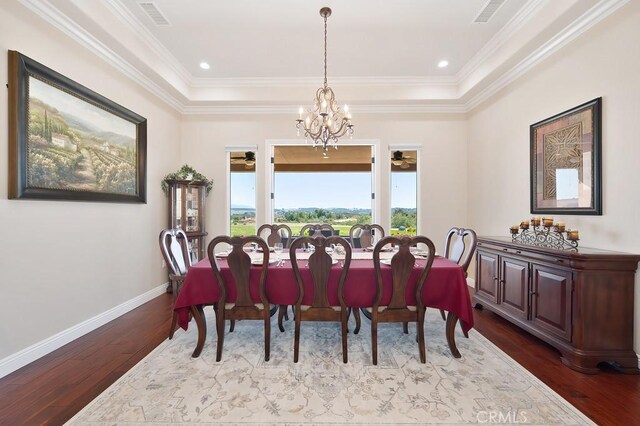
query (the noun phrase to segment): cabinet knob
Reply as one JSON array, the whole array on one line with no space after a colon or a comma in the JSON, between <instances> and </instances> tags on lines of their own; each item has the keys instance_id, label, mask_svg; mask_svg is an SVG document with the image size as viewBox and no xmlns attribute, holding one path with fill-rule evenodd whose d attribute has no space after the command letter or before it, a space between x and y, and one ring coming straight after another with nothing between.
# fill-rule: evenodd
<instances>
[{"instance_id":1,"label":"cabinet knob","mask_svg":"<svg viewBox=\"0 0 640 426\"><path fill-rule=\"evenodd\" d=\"M503 279L499 281L500 283L505 284L505 279Z\"/></svg>"},{"instance_id":2,"label":"cabinet knob","mask_svg":"<svg viewBox=\"0 0 640 426\"><path fill-rule=\"evenodd\" d=\"M498 278L496 277L493 278L494 281L498 281Z\"/></svg>"},{"instance_id":3,"label":"cabinet knob","mask_svg":"<svg viewBox=\"0 0 640 426\"><path fill-rule=\"evenodd\" d=\"M503 251L508 251L508 248L503 248Z\"/></svg>"},{"instance_id":4,"label":"cabinet knob","mask_svg":"<svg viewBox=\"0 0 640 426\"><path fill-rule=\"evenodd\" d=\"M518 254L521 254L521 250L516 250L517 255Z\"/></svg>"},{"instance_id":5,"label":"cabinet knob","mask_svg":"<svg viewBox=\"0 0 640 426\"><path fill-rule=\"evenodd\" d=\"M563 259L556 259L556 262L561 263L565 262L564 261Z\"/></svg>"},{"instance_id":6,"label":"cabinet knob","mask_svg":"<svg viewBox=\"0 0 640 426\"><path fill-rule=\"evenodd\" d=\"M538 293L534 291L532 291L531 290L530 295L535 295Z\"/></svg>"}]
</instances>

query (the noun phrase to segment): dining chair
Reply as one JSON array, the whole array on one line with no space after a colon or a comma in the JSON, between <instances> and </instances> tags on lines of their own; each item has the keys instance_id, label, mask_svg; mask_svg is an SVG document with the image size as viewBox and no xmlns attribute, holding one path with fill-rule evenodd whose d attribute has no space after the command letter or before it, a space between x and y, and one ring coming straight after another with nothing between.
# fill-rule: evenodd
<instances>
[{"instance_id":1,"label":"dining chair","mask_svg":"<svg viewBox=\"0 0 640 426\"><path fill-rule=\"evenodd\" d=\"M169 276L172 292L172 305L174 305L188 270L192 263L191 247L188 241L186 233L180 228L171 228L162 230L159 236L159 243L162 255L169 270ZM172 339L177 325L177 314L173 312L171 327L169 333L169 339Z\"/></svg>"},{"instance_id":2,"label":"dining chair","mask_svg":"<svg viewBox=\"0 0 640 426\"><path fill-rule=\"evenodd\" d=\"M216 362L221 360L224 338L225 320L264 320L264 329L265 361L270 359L270 306L267 299L265 285L269 261L269 249L265 241L257 236L241 237L218 236L209 243L207 251L210 263L219 288L219 299L216 306L216 319L217 341ZM232 280L228 283L220 268L215 252L216 246L223 243L233 247L226 258L227 263L231 273ZM252 264L257 264L260 268L260 274L258 280L258 294L261 302L257 303L252 300L250 289L250 279ZM262 250L262 258L260 263L253 263L250 255L244 249L245 245L256 243ZM227 288L231 288L232 285L235 290L235 300L227 300Z\"/></svg>"},{"instance_id":3,"label":"dining chair","mask_svg":"<svg viewBox=\"0 0 640 426\"><path fill-rule=\"evenodd\" d=\"M284 224L263 224L258 228L257 235L261 237L265 234L267 243L269 247L273 247L275 243L283 243L283 248L288 248L291 243L292 235L291 229L288 225Z\"/></svg>"},{"instance_id":4,"label":"dining chair","mask_svg":"<svg viewBox=\"0 0 640 426\"><path fill-rule=\"evenodd\" d=\"M435 257L435 248L433 242L425 236L417 236L413 237L405 236L401 238L390 236L381 239L374 248L373 256L376 284L376 293L372 308L365 308L371 318L372 348L372 363L377 366L377 328L379 322L416 322L417 330L417 338L421 363L426 363L426 358L424 334L424 323L425 309L422 299L422 288L429 273ZM394 254L389 263L391 270L391 295L389 303L385 305L380 305L382 299L384 286L381 266L380 253L387 244L395 244L399 250ZM419 243L427 245L427 253L424 265L420 265L421 270L415 285L415 304L408 304L406 298L406 288L410 279L416 263L416 259L409 249ZM405 325L405 333L409 332ZM420 264L424 259L420 259Z\"/></svg>"},{"instance_id":5,"label":"dining chair","mask_svg":"<svg viewBox=\"0 0 640 426\"><path fill-rule=\"evenodd\" d=\"M341 322L343 363L347 363L348 359L347 342L347 329L348 311L344 298L344 284L350 267L352 252L351 247L345 239L337 236L327 237L301 237L296 239L290 247L290 257L295 278L298 285L298 298L295 305L294 314L295 323L294 344L294 363L298 362L299 354L300 332L301 321L330 321ZM305 268L309 270L313 286L313 295L305 298L305 288L300 266L297 261L297 251L304 244L314 245L314 249ZM331 271L334 264L341 269L338 281L337 292L338 305L329 303L330 279ZM326 251L327 246L339 245L344 248L345 256L344 261L339 266Z\"/></svg>"},{"instance_id":6,"label":"dining chair","mask_svg":"<svg viewBox=\"0 0 640 426\"><path fill-rule=\"evenodd\" d=\"M383 227L377 224L354 224L349 231L349 239L350 243L353 248L364 248L373 246L374 237L380 239L385 237L385 232ZM358 238L360 247L357 247L356 240Z\"/></svg>"},{"instance_id":7,"label":"dining chair","mask_svg":"<svg viewBox=\"0 0 640 426\"><path fill-rule=\"evenodd\" d=\"M300 231L300 236L306 236L317 237L322 236L327 237L337 235L335 230L332 225L326 224L307 224L302 227ZM329 236L324 234L329 233ZM321 231L325 231L324 233Z\"/></svg>"},{"instance_id":8,"label":"dining chair","mask_svg":"<svg viewBox=\"0 0 640 426\"><path fill-rule=\"evenodd\" d=\"M290 227L285 224L263 224L258 228L257 235L262 238L265 233L267 243L271 247L273 247L275 243L283 243L283 249L288 249L292 241L292 232ZM288 314L288 305L279 305L278 312L278 327L281 332L285 332L283 321L289 319Z\"/></svg>"},{"instance_id":9,"label":"dining chair","mask_svg":"<svg viewBox=\"0 0 640 426\"><path fill-rule=\"evenodd\" d=\"M444 257L455 262L461 266L464 271L466 278L468 274L467 271L477 247L477 234L471 229L453 227L448 232L445 239L445 246ZM443 320L446 320L446 316L444 310L441 309L440 312ZM468 333L463 331L464 336L468 338Z\"/></svg>"}]
</instances>

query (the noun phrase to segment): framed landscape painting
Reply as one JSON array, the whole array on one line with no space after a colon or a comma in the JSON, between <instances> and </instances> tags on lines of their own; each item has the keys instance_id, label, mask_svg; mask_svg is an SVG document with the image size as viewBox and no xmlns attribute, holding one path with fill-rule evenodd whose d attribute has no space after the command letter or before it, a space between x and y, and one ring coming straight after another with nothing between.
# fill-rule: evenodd
<instances>
[{"instance_id":1,"label":"framed landscape painting","mask_svg":"<svg viewBox=\"0 0 640 426\"><path fill-rule=\"evenodd\" d=\"M585 215L602 215L601 174L601 108L602 98L598 98L534 124L530 126L531 172L531 213Z\"/></svg>"},{"instance_id":2,"label":"framed landscape painting","mask_svg":"<svg viewBox=\"0 0 640 426\"><path fill-rule=\"evenodd\" d=\"M125 202L146 202L146 119L39 63L15 51L9 51L9 199L23 198Z\"/></svg>"}]
</instances>

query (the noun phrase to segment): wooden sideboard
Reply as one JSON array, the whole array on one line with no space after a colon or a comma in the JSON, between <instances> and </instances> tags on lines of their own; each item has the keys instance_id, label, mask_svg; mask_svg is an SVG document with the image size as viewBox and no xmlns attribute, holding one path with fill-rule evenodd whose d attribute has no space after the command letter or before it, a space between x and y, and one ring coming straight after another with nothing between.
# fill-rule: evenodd
<instances>
[{"instance_id":1,"label":"wooden sideboard","mask_svg":"<svg viewBox=\"0 0 640 426\"><path fill-rule=\"evenodd\" d=\"M513 242L510 237L479 237L476 258L476 292L473 299L476 306L485 308L503 317L558 349L561 353L561 360L567 366L580 372L593 374L598 372L598 364L605 362L626 373L638 374L638 358L633 348L634 322L634 289L635 275L640 255L585 248L580 248L576 251L550 249Z\"/></svg>"}]
</instances>

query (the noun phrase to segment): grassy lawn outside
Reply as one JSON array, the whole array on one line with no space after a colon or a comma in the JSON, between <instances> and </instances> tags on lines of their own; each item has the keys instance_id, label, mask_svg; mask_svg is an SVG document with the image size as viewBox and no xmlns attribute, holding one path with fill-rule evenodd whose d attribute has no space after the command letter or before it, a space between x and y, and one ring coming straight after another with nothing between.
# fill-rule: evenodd
<instances>
[{"instance_id":1,"label":"grassy lawn outside","mask_svg":"<svg viewBox=\"0 0 640 426\"><path fill-rule=\"evenodd\" d=\"M257 229L254 224L237 224L231 226L231 236L244 236L255 235ZM333 227L338 231L340 236L348 237L351 225L340 225L334 224ZM300 231L304 224L300 223L286 223L291 229L294 236L300 235ZM391 229L391 235L395 235L399 234L406 235L415 235L415 230L411 229L407 230Z\"/></svg>"}]
</instances>

